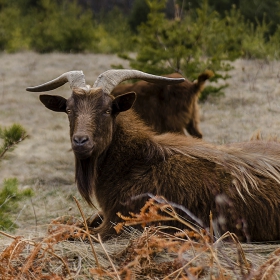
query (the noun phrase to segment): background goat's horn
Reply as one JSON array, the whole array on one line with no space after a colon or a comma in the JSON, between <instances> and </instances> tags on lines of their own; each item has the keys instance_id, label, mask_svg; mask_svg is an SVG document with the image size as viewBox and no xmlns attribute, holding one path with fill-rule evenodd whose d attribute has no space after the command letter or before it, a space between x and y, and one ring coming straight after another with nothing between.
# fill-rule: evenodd
<instances>
[{"instance_id":1,"label":"background goat's horn","mask_svg":"<svg viewBox=\"0 0 280 280\"><path fill-rule=\"evenodd\" d=\"M85 75L84 77L83 71L69 71L54 79L50 81L40 85L33 87L29 87L26 89L27 91L36 92L49 91L57 88L68 82L70 83L70 88L76 87L81 88L86 88Z\"/></svg>"},{"instance_id":2,"label":"background goat's horn","mask_svg":"<svg viewBox=\"0 0 280 280\"><path fill-rule=\"evenodd\" d=\"M120 83L123 81L130 79L140 79L144 80L148 82L164 84L174 84L183 82L186 79L182 78L169 78L145 73L137 70L119 69L113 69L105 72L99 75L93 86L93 88L100 87L102 88L104 92L110 94L115 87Z\"/></svg>"}]
</instances>

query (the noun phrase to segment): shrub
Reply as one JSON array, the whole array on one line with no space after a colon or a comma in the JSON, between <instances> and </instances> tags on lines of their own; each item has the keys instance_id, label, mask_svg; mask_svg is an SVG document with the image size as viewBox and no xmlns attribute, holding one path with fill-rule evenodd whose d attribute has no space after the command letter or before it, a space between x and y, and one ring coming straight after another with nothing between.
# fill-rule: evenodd
<instances>
[{"instance_id":1,"label":"shrub","mask_svg":"<svg viewBox=\"0 0 280 280\"><path fill-rule=\"evenodd\" d=\"M112 10L106 14L100 14L98 17L98 24L95 31L96 33L96 38L94 47L94 51L101 53L117 53L125 51L133 51L135 43L131 40L132 36L132 33L129 26L127 17L117 8Z\"/></svg>"},{"instance_id":2,"label":"shrub","mask_svg":"<svg viewBox=\"0 0 280 280\"><path fill-rule=\"evenodd\" d=\"M4 50L8 52L13 52L25 49L31 49L41 53L56 51L63 52L77 52L92 51L102 53L116 53L125 50L130 51L133 47L133 43L130 39L132 33L128 24L128 18L119 9L114 9L106 14L94 15L91 10L82 8L77 1L53 1L49 0L27 1L19 0L5 1L5 3L0 8L0 50Z\"/></svg>"},{"instance_id":3,"label":"shrub","mask_svg":"<svg viewBox=\"0 0 280 280\"><path fill-rule=\"evenodd\" d=\"M40 52L60 51L65 52L78 52L87 49L92 49L96 38L95 35L91 11L83 11L81 7L75 2L69 2L65 1L59 5L55 1L45 0L41 0L40 7L35 8L32 12L33 16L30 29L30 33L31 41L30 45L33 50Z\"/></svg>"},{"instance_id":4,"label":"shrub","mask_svg":"<svg viewBox=\"0 0 280 280\"><path fill-rule=\"evenodd\" d=\"M23 191L18 190L18 180L15 178L11 178L9 179L5 179L1 188L0 189L0 229L8 229L10 230L15 228L16 224L12 221L11 214L18 212L18 202L24 198L29 197L33 194L31 189L27 189ZM6 152L14 149L16 145L27 137L26 132L23 127L18 124L14 124L10 127L6 128L0 128L0 137L1 141L0 152L0 158L3 158Z\"/></svg>"},{"instance_id":5,"label":"shrub","mask_svg":"<svg viewBox=\"0 0 280 280\"><path fill-rule=\"evenodd\" d=\"M27 137L25 129L20 125L18 124L13 124L11 127L7 128L1 128L0 126L0 139L2 140L2 144L0 147L0 157L1 159L8 150L12 150L15 146L16 145Z\"/></svg>"},{"instance_id":6,"label":"shrub","mask_svg":"<svg viewBox=\"0 0 280 280\"><path fill-rule=\"evenodd\" d=\"M18 204L19 201L25 198L30 197L34 194L33 193L31 189L19 190L18 187L18 180L15 178L11 178L9 179L5 179L1 188L0 189L0 228L3 229L7 229L11 230L16 228L16 224L13 222L11 218L12 214L13 214L17 213L19 209Z\"/></svg>"},{"instance_id":7,"label":"shrub","mask_svg":"<svg viewBox=\"0 0 280 280\"><path fill-rule=\"evenodd\" d=\"M219 35L213 43L212 47L210 50L211 54L215 53L215 49L218 44L222 52L227 54L231 59L235 59L241 57L248 59L249 58L267 58L268 54L268 48L267 50L268 43L265 38L266 34L269 30L269 26L264 19L262 22L257 22L256 25L251 22L247 21L238 9L233 5L231 10L225 12L225 16L221 22L221 25L219 31Z\"/></svg>"},{"instance_id":8,"label":"shrub","mask_svg":"<svg viewBox=\"0 0 280 280\"><path fill-rule=\"evenodd\" d=\"M12 52L24 49L32 49L39 52L61 51L62 52L76 52L93 49L96 40L93 16L90 10L85 11L78 5L76 1L64 1L60 2L47 0L39 0L34 3L25 3L21 1L13 1L5 3L0 10L0 50L4 50L8 52Z\"/></svg>"},{"instance_id":9,"label":"shrub","mask_svg":"<svg viewBox=\"0 0 280 280\"><path fill-rule=\"evenodd\" d=\"M25 28L26 24L25 19L21 17L21 13L19 9L15 7L5 7L0 10L0 50L4 50L8 52L14 52L20 50L29 49L29 41L30 43L29 37L25 36Z\"/></svg>"}]
</instances>

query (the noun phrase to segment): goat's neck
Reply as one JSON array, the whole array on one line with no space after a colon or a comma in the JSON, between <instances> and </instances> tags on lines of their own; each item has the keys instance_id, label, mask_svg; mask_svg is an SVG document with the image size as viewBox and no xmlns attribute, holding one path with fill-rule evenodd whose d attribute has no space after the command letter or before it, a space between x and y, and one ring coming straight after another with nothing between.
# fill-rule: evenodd
<instances>
[{"instance_id":1,"label":"goat's neck","mask_svg":"<svg viewBox=\"0 0 280 280\"><path fill-rule=\"evenodd\" d=\"M131 159L135 161L139 161L144 162L148 164L153 160L159 160L159 158L164 159L165 155L165 150L161 146L157 144L154 140L155 133L148 127L132 112L128 111L118 116L115 125L115 127L111 144L105 152L99 157L98 164L99 167L106 168L108 164L113 162L119 166L125 163ZM106 166L103 166L103 161L105 165L106 160Z\"/></svg>"}]
</instances>

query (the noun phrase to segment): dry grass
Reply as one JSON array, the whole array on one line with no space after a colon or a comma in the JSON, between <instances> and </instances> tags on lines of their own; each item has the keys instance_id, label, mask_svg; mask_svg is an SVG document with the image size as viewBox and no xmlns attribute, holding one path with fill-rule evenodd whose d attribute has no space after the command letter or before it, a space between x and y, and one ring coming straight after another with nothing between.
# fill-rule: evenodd
<instances>
[{"instance_id":1,"label":"dry grass","mask_svg":"<svg viewBox=\"0 0 280 280\"><path fill-rule=\"evenodd\" d=\"M142 233L135 231L130 232L110 241L103 243L99 236L92 236L87 228L83 228L77 225L83 223L72 217L58 221L54 221L48 228L48 233L43 236L34 236L30 238L19 236L13 236L0 232L4 236L13 240L9 245L5 245L0 255L0 275L5 279L124 279L128 280L135 279L230 279L279 279L280 271L280 249L272 245L241 245L233 234L227 233L218 239L214 238L211 231L193 229L188 222L180 219L170 205L157 202L157 198L149 200L139 214L135 214L132 219L126 217L124 225L117 225L118 229L122 226L126 230L130 224L151 222L160 218L158 213L162 213L185 224L187 230L179 230L174 234L165 233L166 227L162 226L154 227L146 227ZM167 220L162 214L161 219Z\"/></svg>"},{"instance_id":2,"label":"dry grass","mask_svg":"<svg viewBox=\"0 0 280 280\"><path fill-rule=\"evenodd\" d=\"M254 60L238 60L233 63L235 68L229 73L233 76L228 80L229 86L225 91L225 97L210 100L201 106L202 110L202 114L201 129L204 134L204 139L211 142L220 143L225 143L249 140L255 132L260 130L264 136L279 136L280 120L280 62L277 61L268 63L269 62Z\"/></svg>"},{"instance_id":3,"label":"dry grass","mask_svg":"<svg viewBox=\"0 0 280 280\"><path fill-rule=\"evenodd\" d=\"M11 153L6 153L0 164L0 178L18 177L21 188L30 187L35 191L35 196L21 205L21 211L14 216L19 227L15 235L8 237L0 236L1 259L8 251L14 258L5 259L8 268L18 267L22 269L16 272L23 280L23 270L33 279L33 273L46 273L45 279L84 279L89 277L96 278L96 262L90 244L82 239L73 241L65 240L72 234L86 236L86 232L75 231L71 228L61 226L60 230L69 232L51 241L52 234L46 234L46 229L51 220L64 215L81 216L72 198L73 195L77 197L86 216L91 214L92 209L88 208L81 199L74 183L74 160L70 148L67 118L62 114L52 112L44 108L39 102L38 94L25 92L25 88L49 80L66 71L73 70L83 70L88 83L92 84L100 73L110 68L111 64L127 63L112 55L76 54L48 54L44 55L29 52L13 54L0 53L0 126L8 126L16 122L21 124L27 131L28 137ZM161 234L158 228L148 228L142 233L135 231L103 244L105 249L98 242L94 246L101 267L109 273L108 279L118 277L113 268L112 262L119 274L125 266L132 269L136 279L164 279L158 273L165 270L165 276L189 263L177 279L195 279L187 273L199 273L201 279L227 279L225 275L216 274L223 269L227 271L230 279L274 279L279 279L279 253L277 245L257 244L240 244L236 241L229 243L222 241L212 244L203 237L196 240ZM205 140L216 143L224 143L247 140L259 129L264 136L279 136L280 120L280 62L247 61L239 60L234 63L235 69L231 72L232 78L228 80L229 86L225 91L225 97L208 100L205 104L201 104L201 128ZM155 242L155 238L161 244L171 244L163 249L159 246L153 254L148 250L150 242ZM66 85L55 92L67 97L70 88ZM147 250L144 255L133 264L133 260L142 249ZM187 250L183 251L170 249L175 244ZM251 267L247 268L241 253L242 251ZM36 259L40 256L38 266L30 262ZM51 278L51 273L61 276L63 278ZM150 278L144 276L150 270ZM169 279L176 279L176 275L171 275ZM121 274L121 279L125 279L125 274ZM48 245L52 250L46 251ZM112 258L110 263L107 254ZM212 270L213 278L209 277Z\"/></svg>"}]
</instances>

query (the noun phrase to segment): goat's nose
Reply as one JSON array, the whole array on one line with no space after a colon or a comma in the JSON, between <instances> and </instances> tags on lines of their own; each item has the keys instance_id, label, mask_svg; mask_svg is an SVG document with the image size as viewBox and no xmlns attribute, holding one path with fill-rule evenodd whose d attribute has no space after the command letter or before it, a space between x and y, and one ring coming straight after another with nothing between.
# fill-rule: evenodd
<instances>
[{"instance_id":1,"label":"goat's nose","mask_svg":"<svg viewBox=\"0 0 280 280\"><path fill-rule=\"evenodd\" d=\"M86 143L87 143L89 139L88 136L75 135L73 138L73 143L77 146L82 146Z\"/></svg>"}]
</instances>

